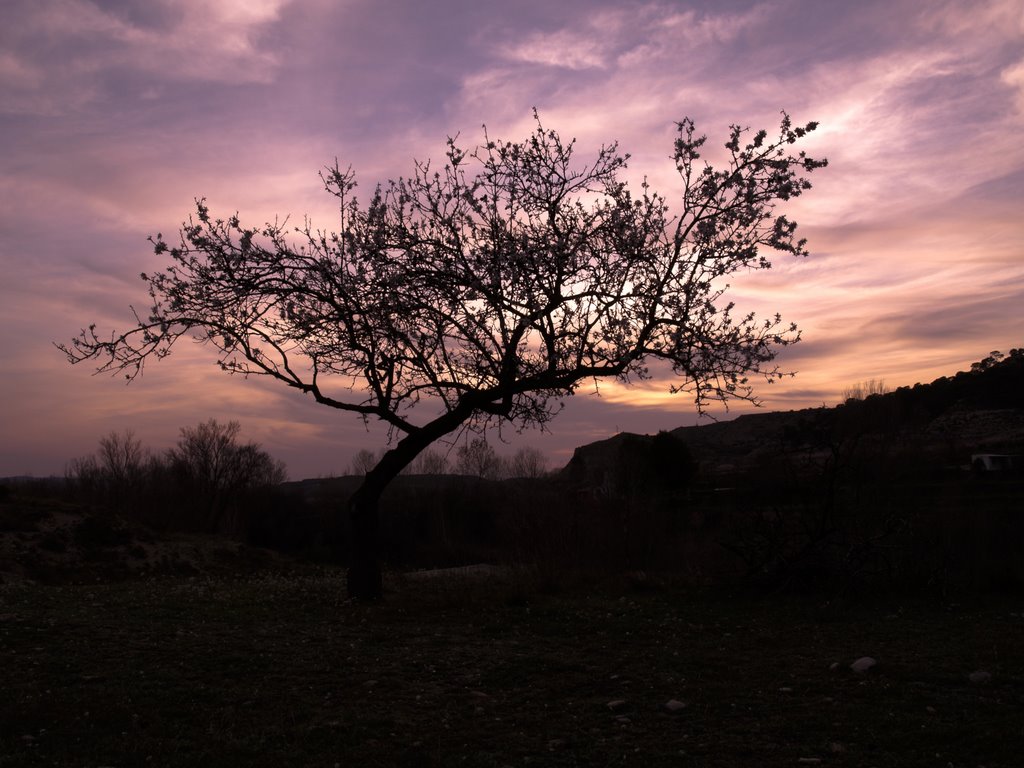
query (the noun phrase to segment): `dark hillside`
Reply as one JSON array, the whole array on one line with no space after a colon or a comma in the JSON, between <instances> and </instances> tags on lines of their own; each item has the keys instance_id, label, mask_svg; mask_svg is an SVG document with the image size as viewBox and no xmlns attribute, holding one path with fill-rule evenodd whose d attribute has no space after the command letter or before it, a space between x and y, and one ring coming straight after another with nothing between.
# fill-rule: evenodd
<instances>
[{"instance_id":1,"label":"dark hillside","mask_svg":"<svg viewBox=\"0 0 1024 768\"><path fill-rule=\"evenodd\" d=\"M740 416L732 421L679 428L658 437L671 438L678 461L655 472L651 464L653 436L623 434L579 448L559 478L608 506L629 511L629 521L620 526L616 542L641 536L654 543L645 566L634 560L634 567L671 567L705 578L730 578L740 575L778 585L795 584L840 591L865 583L929 585L943 590L958 587L1024 589L1024 571L1018 553L1024 549L1024 485L1020 458L1024 453L1024 350L1012 350L1006 357L996 353L957 375L828 408ZM677 482L674 490L660 492L630 478Z\"/></svg>"},{"instance_id":2,"label":"dark hillside","mask_svg":"<svg viewBox=\"0 0 1024 768\"><path fill-rule=\"evenodd\" d=\"M1000 360L992 357L975 364L970 371L863 399L850 401L833 408L805 409L800 411L744 415L732 421L675 429L672 434L686 442L708 468L719 468L723 464L747 465L777 450L781 444L791 448L825 449L839 442L863 439L898 441L913 451L921 451L953 464L968 465L972 453L1024 453L1024 350L1016 349Z\"/></svg>"}]
</instances>

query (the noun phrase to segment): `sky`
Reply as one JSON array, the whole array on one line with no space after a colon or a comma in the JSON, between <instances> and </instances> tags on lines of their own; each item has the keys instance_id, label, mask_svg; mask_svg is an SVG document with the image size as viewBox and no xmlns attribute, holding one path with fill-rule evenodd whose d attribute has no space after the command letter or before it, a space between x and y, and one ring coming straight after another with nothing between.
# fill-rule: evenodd
<instances>
[{"instance_id":1,"label":"sky","mask_svg":"<svg viewBox=\"0 0 1024 768\"><path fill-rule=\"evenodd\" d=\"M323 192L318 173L336 160L355 169L364 195L377 182L409 173L414 159L441 158L448 135L476 144L483 133L516 140L530 133L532 110L586 154L615 139L632 157L627 177L637 184L645 175L668 198L680 187L670 159L675 122L689 116L716 147L726 142L729 124L775 129L781 112L822 125L805 147L831 164L813 177L814 188L786 210L808 240L809 258L776 257L772 270L738 277L729 293L739 307L796 321L804 337L777 360L793 377L758 390L767 411L833 405L855 383L880 378L890 389L953 374L990 353L1024 345L1024 5L1018 0L723 0L719 2L551 0L336 0L6 0L0 49L0 476L63 474L69 460L91 453L102 435L130 429L154 451L173 445L181 428L213 418L240 421L243 435L287 463L292 479L345 473L356 450L384 446L387 432L271 384L228 376L217 369L211 349L185 344L132 383L69 364L52 343L68 341L90 322L107 332L131 325L130 306L149 307L139 273L167 266L146 241L149 234L175 232L201 196L215 212L255 225L285 215L329 228L338 220L334 200ZM577 393L546 433L502 434L501 453L535 445L561 466L575 447L623 431L646 433L700 422L691 399L668 395L669 380L659 379L636 389L602 385L600 396ZM750 411L738 405L719 419Z\"/></svg>"}]
</instances>

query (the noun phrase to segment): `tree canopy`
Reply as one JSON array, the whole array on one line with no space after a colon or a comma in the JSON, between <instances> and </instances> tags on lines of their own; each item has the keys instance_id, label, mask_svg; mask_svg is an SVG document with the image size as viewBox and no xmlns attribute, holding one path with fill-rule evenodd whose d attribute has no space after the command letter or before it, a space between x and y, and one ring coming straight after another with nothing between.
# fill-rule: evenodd
<instances>
[{"instance_id":1,"label":"tree canopy","mask_svg":"<svg viewBox=\"0 0 1024 768\"><path fill-rule=\"evenodd\" d=\"M662 195L643 182L634 193L623 179L628 157L612 142L587 159L537 118L533 132L522 142L485 138L471 150L449 137L444 162L416 161L412 175L378 185L365 203L357 199L355 173L336 165L321 174L327 190L339 199L342 227L335 233L279 221L255 229L243 225L238 215L216 218L202 199L173 244L160 235L151 239L157 254L168 254L172 263L162 272L141 275L148 284L152 309L125 332L101 336L90 326L64 350L71 361L96 360L100 369L137 377L151 358L164 358L181 337L193 337L215 350L220 367L230 373L271 377L333 408L385 422L403 436L370 473L381 487L434 440L464 426L481 427L494 418L521 428L546 426L564 399L587 382L607 378L627 383L652 376L651 364L661 360L676 377L671 389L693 393L700 409L713 400L754 399L751 374L773 379L782 375L773 362L777 349L799 339L797 327L779 318L736 313L725 297L729 274L771 267L765 249L801 256L807 253L794 224L776 206L810 189L809 174L827 163L792 150L817 124L795 125L784 112L777 136L731 126L724 167L717 169L702 159L706 139L688 118L678 123L671 157L682 185L678 195Z\"/></svg>"}]
</instances>

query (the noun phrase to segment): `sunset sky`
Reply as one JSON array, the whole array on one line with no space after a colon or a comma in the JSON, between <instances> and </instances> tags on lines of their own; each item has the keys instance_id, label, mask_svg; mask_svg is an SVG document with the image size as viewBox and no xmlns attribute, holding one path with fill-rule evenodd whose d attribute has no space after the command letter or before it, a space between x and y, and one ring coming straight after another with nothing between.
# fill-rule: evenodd
<instances>
[{"instance_id":1,"label":"sunset sky","mask_svg":"<svg viewBox=\"0 0 1024 768\"><path fill-rule=\"evenodd\" d=\"M674 122L690 115L716 147L725 142L729 123L774 129L783 108L797 121L822 123L806 149L831 163L814 177L815 188L788 210L809 242L809 259L774 258L774 269L735 280L733 298L740 308L782 314L802 327L804 340L779 358L796 377L759 390L767 410L786 410L839 402L841 390L866 379L882 379L892 388L951 374L992 351L1024 346L1024 5L1018 0L759 0L708 2L405 0L5 0L0 46L0 476L62 474L68 460L91 452L102 434L130 428L154 450L172 445L179 428L212 418L241 421L244 434L287 463L292 479L344 472L357 448L383 446L385 430L312 403L291 390L221 374L210 350L186 343L132 384L68 363L51 342L69 340L89 322L108 332L131 324L130 303L145 311L147 295L138 273L166 266L145 240L149 234L175 232L201 195L217 213L254 225L286 214L330 228L338 221L334 200L323 192L317 172L336 160L355 169L364 198L378 181L410 172L413 159L440 158L449 134L474 144L483 133L516 140L529 133L534 106L547 126L576 139L583 155L616 138L631 156L630 179L646 177L670 199L679 187L670 158ZM509 435L505 452L532 444L563 465L574 447L622 431L651 432L697 422L693 404L660 381L638 389L603 388L601 398L577 394L546 434Z\"/></svg>"}]
</instances>

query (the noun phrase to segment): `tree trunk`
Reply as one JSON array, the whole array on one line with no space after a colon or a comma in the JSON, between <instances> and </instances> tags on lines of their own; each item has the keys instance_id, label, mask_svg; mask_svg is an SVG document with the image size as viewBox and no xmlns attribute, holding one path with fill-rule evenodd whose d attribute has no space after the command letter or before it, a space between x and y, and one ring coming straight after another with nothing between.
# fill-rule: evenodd
<instances>
[{"instance_id":1,"label":"tree trunk","mask_svg":"<svg viewBox=\"0 0 1024 768\"><path fill-rule=\"evenodd\" d=\"M362 484L350 498L348 508L351 524L351 543L347 587L349 597L361 601L377 601L383 595L379 532L379 500L387 485L426 448L439 438L453 431L463 424L472 415L472 407L463 405L437 418L437 419L415 432L409 434L384 454L377 464L366 475Z\"/></svg>"},{"instance_id":2,"label":"tree trunk","mask_svg":"<svg viewBox=\"0 0 1024 768\"><path fill-rule=\"evenodd\" d=\"M347 574L347 591L350 598L365 601L379 600L383 595L382 574L380 565L379 518L379 500L385 486L371 480L371 474L368 473L363 483L349 500L348 507L351 523L351 535L352 539L349 566Z\"/></svg>"}]
</instances>

